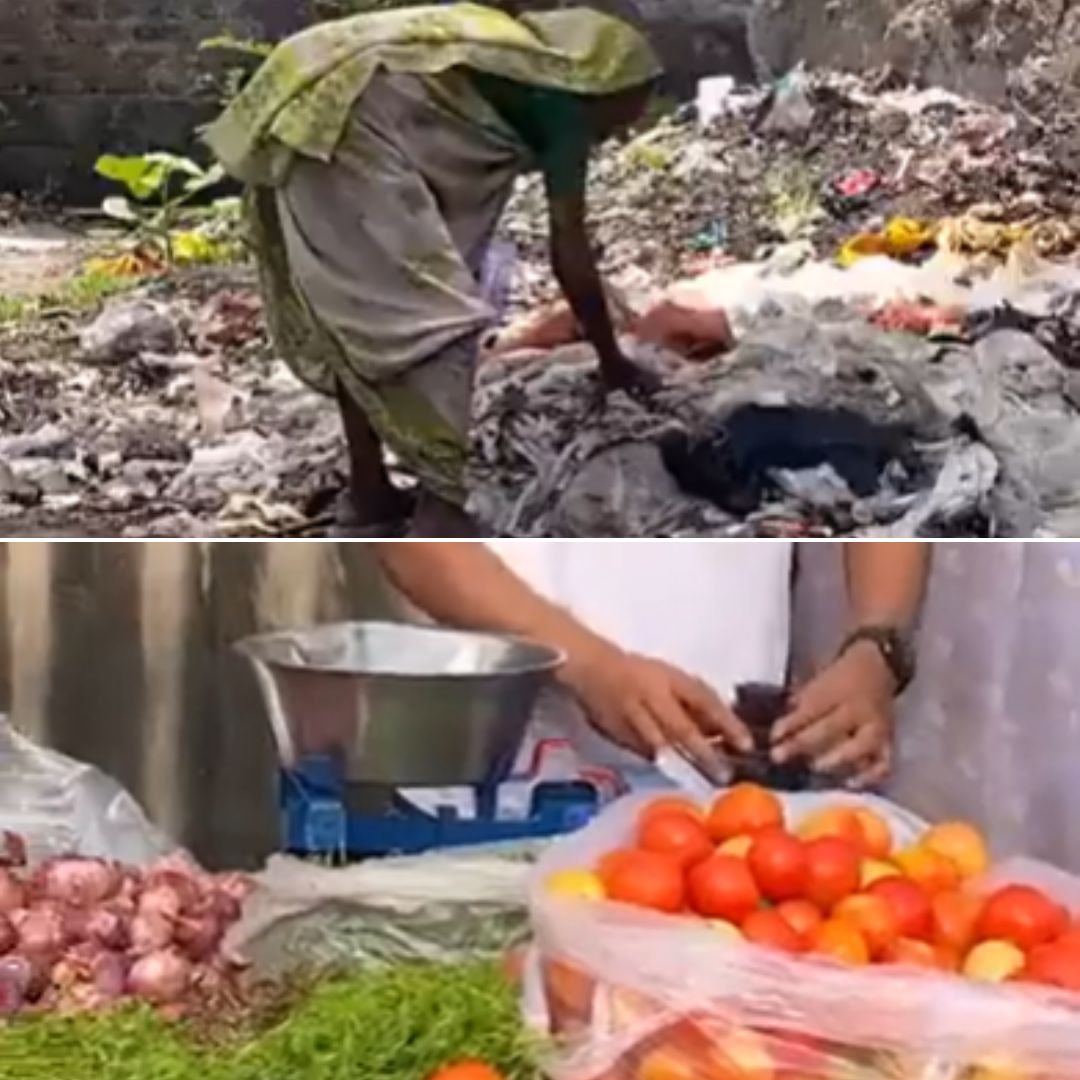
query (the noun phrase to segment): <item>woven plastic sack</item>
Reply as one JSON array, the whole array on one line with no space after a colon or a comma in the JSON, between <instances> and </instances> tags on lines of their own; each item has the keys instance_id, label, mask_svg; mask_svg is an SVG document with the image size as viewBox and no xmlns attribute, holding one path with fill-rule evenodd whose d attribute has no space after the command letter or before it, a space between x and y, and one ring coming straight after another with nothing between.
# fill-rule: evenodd
<instances>
[{"instance_id":1,"label":"woven plastic sack","mask_svg":"<svg viewBox=\"0 0 1080 1080\"><path fill-rule=\"evenodd\" d=\"M131 865L142 865L176 849L176 845L149 821L137 802L119 783L96 767L38 745L14 729L6 717L0 714L0 828L19 835L24 840L31 863L51 855L74 854L115 859Z\"/></svg>"},{"instance_id":2,"label":"woven plastic sack","mask_svg":"<svg viewBox=\"0 0 1080 1080\"><path fill-rule=\"evenodd\" d=\"M1080 997L1026 985L982 985L944 972L893 966L849 967L811 956L790 957L722 936L702 919L671 916L618 904L555 898L541 884L555 870L592 866L603 853L630 841L637 815L649 798L633 797L616 802L586 829L553 845L538 864L529 892L536 954L527 974L526 998L531 1020L555 1037L549 1071L554 1080L968 1080L1080 1080ZM787 820L795 824L814 806L854 800L883 814L891 822L898 847L912 843L926 826L918 818L881 799L829 792L785 797ZM1080 880L1030 860L1000 865L982 889L1013 881L1035 883L1071 907L1080 902Z\"/></svg>"}]
</instances>

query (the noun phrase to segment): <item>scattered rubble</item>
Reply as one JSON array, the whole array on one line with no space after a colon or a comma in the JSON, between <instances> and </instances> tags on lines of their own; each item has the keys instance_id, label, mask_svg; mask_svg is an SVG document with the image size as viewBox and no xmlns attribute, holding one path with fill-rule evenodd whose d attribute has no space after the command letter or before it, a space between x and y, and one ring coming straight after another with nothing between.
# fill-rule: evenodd
<instances>
[{"instance_id":1,"label":"scattered rubble","mask_svg":"<svg viewBox=\"0 0 1080 1080\"><path fill-rule=\"evenodd\" d=\"M261 325L261 304L249 271L196 271L151 284L137 294L112 300L84 326L68 314L0 332L0 431L0 524L9 534L203 536L304 534L329 522L324 511L344 484L345 462L336 412L324 399L304 389L269 351Z\"/></svg>"}]
</instances>

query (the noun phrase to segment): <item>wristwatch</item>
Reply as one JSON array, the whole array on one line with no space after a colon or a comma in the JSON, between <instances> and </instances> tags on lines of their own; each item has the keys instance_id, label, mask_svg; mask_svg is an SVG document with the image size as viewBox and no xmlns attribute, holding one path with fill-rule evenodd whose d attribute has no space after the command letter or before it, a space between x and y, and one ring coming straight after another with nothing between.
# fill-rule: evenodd
<instances>
[{"instance_id":1,"label":"wristwatch","mask_svg":"<svg viewBox=\"0 0 1080 1080\"><path fill-rule=\"evenodd\" d=\"M901 695L911 683L916 673L915 649L911 638L897 627L884 625L866 625L855 629L846 637L837 653L838 658L846 653L855 645L861 642L868 642L877 648L895 682L895 696Z\"/></svg>"}]
</instances>

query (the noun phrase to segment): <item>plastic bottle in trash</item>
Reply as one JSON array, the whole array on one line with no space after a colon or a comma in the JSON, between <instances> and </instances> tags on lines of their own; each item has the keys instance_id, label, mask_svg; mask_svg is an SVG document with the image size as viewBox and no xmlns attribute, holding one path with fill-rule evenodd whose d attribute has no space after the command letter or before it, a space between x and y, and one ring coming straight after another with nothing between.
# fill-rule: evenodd
<instances>
[{"instance_id":1,"label":"plastic bottle in trash","mask_svg":"<svg viewBox=\"0 0 1080 1080\"><path fill-rule=\"evenodd\" d=\"M804 64L799 64L776 84L771 95L771 105L761 124L761 131L790 137L804 135L812 127L815 111L812 103L809 79Z\"/></svg>"},{"instance_id":2,"label":"plastic bottle in trash","mask_svg":"<svg viewBox=\"0 0 1080 1080\"><path fill-rule=\"evenodd\" d=\"M516 246L508 242L497 240L490 244L484 257L481 269L480 280L481 291L487 303L491 306L499 320L506 316L517 258Z\"/></svg>"}]
</instances>

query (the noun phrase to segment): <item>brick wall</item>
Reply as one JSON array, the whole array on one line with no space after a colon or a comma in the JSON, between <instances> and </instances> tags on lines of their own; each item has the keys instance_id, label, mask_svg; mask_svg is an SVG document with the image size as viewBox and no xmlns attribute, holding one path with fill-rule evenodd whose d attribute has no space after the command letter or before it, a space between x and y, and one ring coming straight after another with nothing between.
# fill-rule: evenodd
<instances>
[{"instance_id":1,"label":"brick wall","mask_svg":"<svg viewBox=\"0 0 1080 1080\"><path fill-rule=\"evenodd\" d=\"M77 204L98 202L105 189L91 168L102 152L139 153L151 148L190 150L193 129L216 111L214 99L201 89L213 60L197 51L200 42L228 30L240 38L274 39L300 27L307 17L308 0L0 0L0 191L52 191ZM745 12L751 0L590 0L596 6L630 18L647 29L671 71L675 90L689 90L700 75L724 71L748 77L751 72L745 41ZM556 6L565 0L502 0L507 8Z\"/></svg>"},{"instance_id":2,"label":"brick wall","mask_svg":"<svg viewBox=\"0 0 1080 1080\"><path fill-rule=\"evenodd\" d=\"M194 126L213 113L214 105L204 86L212 61L198 50L199 42L228 30L237 36L261 38L287 32L301 24L301 0L0 0L0 190L53 190L79 202L99 199L102 189L91 170L100 152L141 152L150 147L181 149L188 147Z\"/></svg>"}]
</instances>

